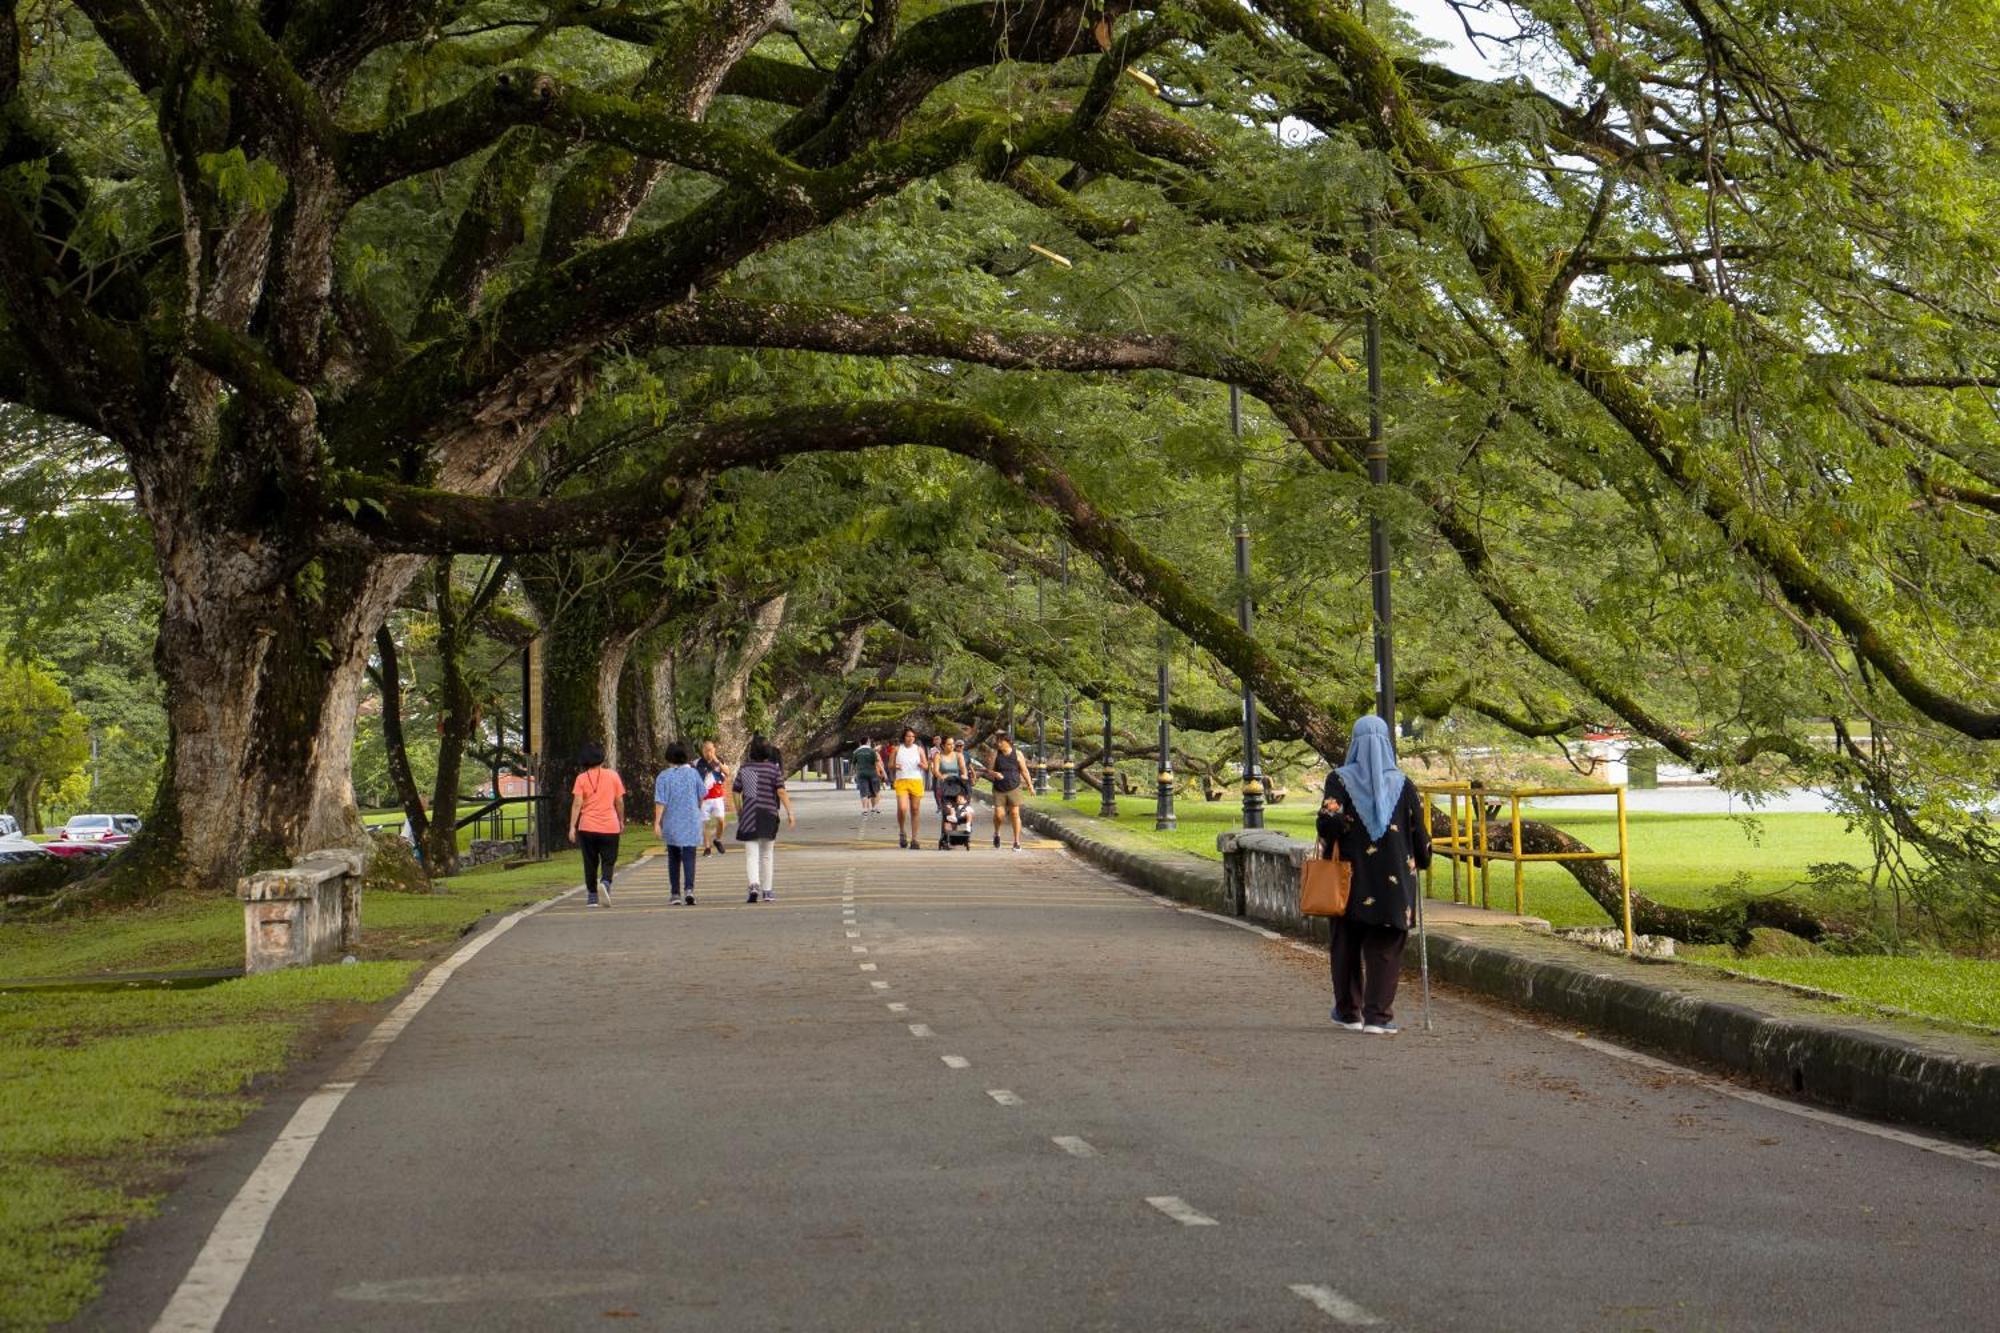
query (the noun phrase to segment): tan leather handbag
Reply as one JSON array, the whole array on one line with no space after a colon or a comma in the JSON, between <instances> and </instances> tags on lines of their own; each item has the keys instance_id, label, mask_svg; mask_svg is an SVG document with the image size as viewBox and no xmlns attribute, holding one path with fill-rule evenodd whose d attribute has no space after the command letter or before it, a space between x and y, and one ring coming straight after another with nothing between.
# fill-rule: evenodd
<instances>
[{"instance_id":1,"label":"tan leather handbag","mask_svg":"<svg viewBox=\"0 0 2000 1333\"><path fill-rule=\"evenodd\" d=\"M1350 895L1352 866L1335 852L1331 856L1309 856L1302 862L1300 884L1300 909L1304 916L1337 917L1344 914ZM1316 844L1315 851L1319 851L1324 844Z\"/></svg>"}]
</instances>

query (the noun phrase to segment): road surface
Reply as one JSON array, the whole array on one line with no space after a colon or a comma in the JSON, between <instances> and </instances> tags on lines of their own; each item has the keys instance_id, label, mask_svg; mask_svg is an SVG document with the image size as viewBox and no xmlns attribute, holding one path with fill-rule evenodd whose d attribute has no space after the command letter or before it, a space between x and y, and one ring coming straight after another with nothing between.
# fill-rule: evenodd
<instances>
[{"instance_id":1,"label":"road surface","mask_svg":"<svg viewBox=\"0 0 2000 1333\"><path fill-rule=\"evenodd\" d=\"M1478 1002L1440 995L1434 1033L1370 1038L1331 1027L1324 959L1128 890L1046 844L1022 852L897 850L892 815L863 820L848 793L801 791L802 827L781 842L776 904L743 905L742 856L700 861L700 906L669 909L660 861L626 875L610 908L586 909L577 895L512 927L456 972L341 1101L260 1235L218 1325L224 1329L1159 1330L1963 1329L1992 1326L2000 1300L2000 1171L1726 1096L1702 1080L1625 1062ZM149 1329L202 1251L218 1218L299 1103L297 1094L261 1113L122 1249L108 1290L83 1327ZM1399 1015L1416 1028L1414 984Z\"/></svg>"}]
</instances>

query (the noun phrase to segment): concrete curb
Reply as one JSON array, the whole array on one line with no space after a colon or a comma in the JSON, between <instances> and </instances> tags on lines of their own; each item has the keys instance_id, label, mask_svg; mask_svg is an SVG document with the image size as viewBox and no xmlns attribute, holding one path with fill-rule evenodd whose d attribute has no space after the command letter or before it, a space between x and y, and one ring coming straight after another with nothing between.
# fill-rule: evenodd
<instances>
[{"instance_id":1,"label":"concrete curb","mask_svg":"<svg viewBox=\"0 0 2000 1333\"><path fill-rule=\"evenodd\" d=\"M1543 935L1498 928L1448 932L1430 931L1430 968L1439 980L1606 1033L1667 1056L1736 1074L1771 1090L1849 1113L1946 1131L1985 1145L2000 1140L2000 1043L1909 1024L1806 1012L1811 1001L1770 998L1746 981L1696 975L1686 964L1629 961ZM1223 866L1186 853L1144 846L1141 839L1074 813L1030 806L1023 816L1037 831L1061 840L1087 861L1140 887L1215 911L1232 911L1223 888ZM1657 982L1633 972L1658 972ZM1414 969L1416 951L1405 956Z\"/></svg>"}]
</instances>

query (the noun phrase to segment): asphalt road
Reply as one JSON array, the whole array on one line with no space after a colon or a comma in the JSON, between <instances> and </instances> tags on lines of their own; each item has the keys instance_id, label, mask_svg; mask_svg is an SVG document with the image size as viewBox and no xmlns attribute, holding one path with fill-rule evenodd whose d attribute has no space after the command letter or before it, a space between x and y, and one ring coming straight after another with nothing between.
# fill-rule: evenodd
<instances>
[{"instance_id":1,"label":"asphalt road","mask_svg":"<svg viewBox=\"0 0 2000 1333\"><path fill-rule=\"evenodd\" d=\"M741 855L701 861L701 906L669 909L659 861L627 877L608 910L569 901L519 923L451 978L341 1105L275 1212L220 1326L229 1329L1329 1329L1352 1325L1417 1330L1992 1328L2000 1302L2000 1172L1729 1097L1697 1080L1617 1060L1479 1003L1441 995L1434 1033L1371 1038L1331 1027L1324 960L1131 892L1053 849L900 852L891 816L861 821L848 794L801 792L802 829L780 844L777 903L743 905ZM254 1120L121 1249L107 1294L84 1327L149 1328L225 1204L283 1124L296 1095ZM1399 1014L1414 1029L1414 985Z\"/></svg>"}]
</instances>

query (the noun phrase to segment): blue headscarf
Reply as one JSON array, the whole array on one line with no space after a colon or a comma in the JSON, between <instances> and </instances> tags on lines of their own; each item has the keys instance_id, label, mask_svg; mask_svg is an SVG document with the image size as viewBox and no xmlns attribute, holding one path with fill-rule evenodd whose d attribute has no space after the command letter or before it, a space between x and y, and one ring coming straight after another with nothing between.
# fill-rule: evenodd
<instances>
[{"instance_id":1,"label":"blue headscarf","mask_svg":"<svg viewBox=\"0 0 2000 1333\"><path fill-rule=\"evenodd\" d=\"M1376 714L1366 714L1354 723L1345 763L1336 770L1371 839L1380 839L1390 822L1408 779L1398 767L1387 724Z\"/></svg>"}]
</instances>

